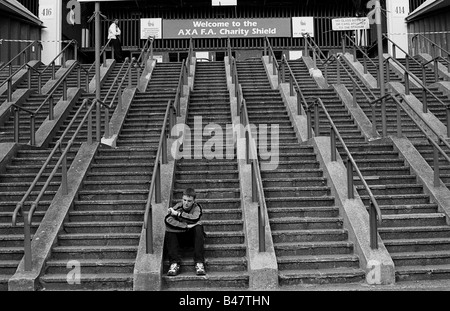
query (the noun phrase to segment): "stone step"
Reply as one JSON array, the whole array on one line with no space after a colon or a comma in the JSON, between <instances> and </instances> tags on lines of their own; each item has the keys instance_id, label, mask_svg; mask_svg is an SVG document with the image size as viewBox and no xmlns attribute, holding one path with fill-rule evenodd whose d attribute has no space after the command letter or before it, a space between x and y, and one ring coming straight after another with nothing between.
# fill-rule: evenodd
<instances>
[{"instance_id":1,"label":"stone step","mask_svg":"<svg viewBox=\"0 0 450 311\"><path fill-rule=\"evenodd\" d=\"M365 273L362 269L354 268L331 268L333 269L307 270L287 270L280 272L279 279L279 283L281 287L286 286L298 285L305 284L325 284L348 283L362 283L365 279Z\"/></svg>"}]
</instances>

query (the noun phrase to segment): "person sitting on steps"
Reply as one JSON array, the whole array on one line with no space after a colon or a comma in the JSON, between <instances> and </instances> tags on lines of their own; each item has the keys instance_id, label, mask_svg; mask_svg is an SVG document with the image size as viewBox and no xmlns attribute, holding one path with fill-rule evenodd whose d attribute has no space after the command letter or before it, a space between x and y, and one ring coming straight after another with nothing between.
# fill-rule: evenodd
<instances>
[{"instance_id":1,"label":"person sitting on steps","mask_svg":"<svg viewBox=\"0 0 450 311\"><path fill-rule=\"evenodd\" d=\"M196 197L195 189L187 188L183 194L182 201L174 206L168 209L168 214L165 218L166 232L166 246L170 267L167 276L176 276L180 271L181 258L179 254L179 248L185 246L194 244L194 262L197 275L206 275L204 264L204 230L200 221L202 214L202 208L200 204L195 201Z\"/></svg>"}]
</instances>

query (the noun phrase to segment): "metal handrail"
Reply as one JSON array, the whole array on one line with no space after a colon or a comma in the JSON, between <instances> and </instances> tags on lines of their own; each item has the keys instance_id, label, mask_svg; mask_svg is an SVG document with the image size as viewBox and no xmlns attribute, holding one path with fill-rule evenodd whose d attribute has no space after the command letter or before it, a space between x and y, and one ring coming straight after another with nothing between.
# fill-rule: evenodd
<instances>
[{"instance_id":1,"label":"metal handrail","mask_svg":"<svg viewBox=\"0 0 450 311\"><path fill-rule=\"evenodd\" d=\"M34 213L37 208L42 197L55 176L58 169L62 164L62 175L61 188L64 195L68 195L67 168L67 155L75 140L87 120L88 120L88 143L92 143L92 111L96 105L97 100L94 100L88 109L85 115L63 151L62 150L63 139L66 137L74 123L84 108L88 106L89 99L84 99L82 104L64 132L54 147L32 183L20 202L18 202L12 216L12 225L16 227L18 215L23 215L24 223L24 233L25 237L24 242L24 252L25 270L30 272L32 264L31 239L31 224ZM42 176L44 171L48 166L53 157L57 151L61 151L61 155L37 197L32 203L30 209L27 214L23 209L26 201Z\"/></svg>"},{"instance_id":2,"label":"metal handrail","mask_svg":"<svg viewBox=\"0 0 450 311\"><path fill-rule=\"evenodd\" d=\"M263 186L261 178L260 165L259 167L258 153L255 141L252 137L246 102L244 98L241 83L240 85L237 69L236 60L231 55L232 81L235 86L235 93L237 100L237 114L240 118L241 125L242 125L245 132L246 150L246 163L251 165L252 193L252 202L258 202L258 230L259 252L266 252L265 229L267 225L267 221L265 215L267 209Z\"/></svg>"},{"instance_id":3,"label":"metal handrail","mask_svg":"<svg viewBox=\"0 0 450 311\"><path fill-rule=\"evenodd\" d=\"M337 161L336 150L336 137L338 138L347 157L347 169L348 195L349 199L354 199L353 182L353 167L368 194L370 199L369 210L370 234L370 244L372 249L378 249L378 227L382 222L382 214L378 204L371 190L352 155L327 110L321 98L316 97L308 107L308 119L311 120L311 108L314 107L316 119L315 126L316 130L315 135L319 137L319 124L320 120L318 112L318 106L320 105L330 123L331 129L330 133L331 137L331 161ZM309 127L308 139L312 137L311 132ZM311 124L310 120L307 124Z\"/></svg>"},{"instance_id":4,"label":"metal handrail","mask_svg":"<svg viewBox=\"0 0 450 311\"><path fill-rule=\"evenodd\" d=\"M174 104L176 112L176 115L179 117L181 114L181 97L183 96L184 90L184 85L186 84L187 86L188 82L188 73L186 72L190 71L190 69L186 67L186 64L187 60L183 60L178 82L176 93L175 101Z\"/></svg>"},{"instance_id":5,"label":"metal handrail","mask_svg":"<svg viewBox=\"0 0 450 311\"><path fill-rule=\"evenodd\" d=\"M252 202L258 203L258 230L259 252L266 252L265 230L267 225L267 220L265 215L267 210L266 202L260 168L258 157L258 152L255 139L253 139L253 135L251 130L246 102L244 98L241 99L241 109L239 109L241 114L241 123L245 132L246 146L247 153L246 151L247 164L251 164L252 194Z\"/></svg>"},{"instance_id":6,"label":"metal handrail","mask_svg":"<svg viewBox=\"0 0 450 311\"><path fill-rule=\"evenodd\" d=\"M42 74L48 70L48 68L52 67L52 79L55 79L55 63L58 58L62 55L63 55L62 67L65 68L65 60L64 55L65 57L65 52L73 43L74 45L75 56L74 58L76 62L77 60L77 52L78 50L77 45L78 45L77 41L73 39L74 40L70 40L66 46L57 54L54 58L41 72Z\"/></svg>"},{"instance_id":7,"label":"metal handrail","mask_svg":"<svg viewBox=\"0 0 450 311\"><path fill-rule=\"evenodd\" d=\"M445 103L440 99L418 78L401 64L398 60L390 56L385 60L387 63L386 69L387 68L386 74L389 76L389 60L391 59L405 71L405 94L408 95L410 94L409 81L409 77L412 77L419 85L422 89L423 93L423 112L426 113L428 112L428 108L426 92L427 92L443 106L447 109L449 109L449 105ZM447 114L447 118L446 123L447 128L448 136L450 136L450 114Z\"/></svg>"},{"instance_id":8,"label":"metal handrail","mask_svg":"<svg viewBox=\"0 0 450 311\"><path fill-rule=\"evenodd\" d=\"M287 66L288 72L289 72L290 96L294 96L294 89L297 94L297 114L301 116L301 108L303 104L303 108L306 112L307 102L301 89L291 68L291 67L288 62L285 55L283 55L282 64L281 63L283 74L284 78L285 77L284 70L284 66ZM285 82L287 81L282 81Z\"/></svg>"},{"instance_id":9,"label":"metal handrail","mask_svg":"<svg viewBox=\"0 0 450 311\"><path fill-rule=\"evenodd\" d=\"M7 99L8 101L12 101L12 81L14 76L21 70L26 67L28 67L27 72L28 70L28 88L31 89L31 71L33 71L38 74L38 92L40 95L41 91L41 75L40 71L35 68L34 68L27 63L21 65L15 72L10 74L11 75L4 80L0 85L0 87L3 87L3 85L7 84Z\"/></svg>"},{"instance_id":10,"label":"metal handrail","mask_svg":"<svg viewBox=\"0 0 450 311\"><path fill-rule=\"evenodd\" d=\"M153 169L149 192L144 215L144 227L146 234L146 253L148 254L153 253L153 242L152 209L152 200L155 195L155 203L159 204L162 202L161 195L161 164L168 164L167 151L167 137L168 139L167 126L168 122L172 123L175 122L173 117L174 111L174 106L171 100L169 100L167 105L162 127L157 151ZM169 128L171 129L174 124L170 124Z\"/></svg>"},{"instance_id":11,"label":"metal handrail","mask_svg":"<svg viewBox=\"0 0 450 311\"><path fill-rule=\"evenodd\" d=\"M364 74L368 74L367 60L376 68L377 72L377 82L380 81L380 71L379 67L367 54L361 47L357 45L355 41L347 34L342 35L342 43L343 53L347 52L346 51L346 47L345 42L346 39L350 41L353 45L354 51L354 57L355 61L357 59L356 54L356 48L363 56L363 62Z\"/></svg>"},{"instance_id":12,"label":"metal handrail","mask_svg":"<svg viewBox=\"0 0 450 311\"><path fill-rule=\"evenodd\" d=\"M100 52L100 58L103 55L104 64L102 65L106 66L106 50L111 40L112 39L109 39L103 48ZM94 67L95 66L95 62L89 67L88 72L90 73Z\"/></svg>"},{"instance_id":13,"label":"metal handrail","mask_svg":"<svg viewBox=\"0 0 450 311\"><path fill-rule=\"evenodd\" d=\"M316 60L317 58L322 61L322 65L324 62L321 57L326 60L328 59L323 52L320 47L313 39L309 34L310 33L304 33L303 35L305 42L305 48L304 46L305 51L305 55L309 55L308 54L309 47L313 52L314 64L316 68Z\"/></svg>"},{"instance_id":14,"label":"metal handrail","mask_svg":"<svg viewBox=\"0 0 450 311\"><path fill-rule=\"evenodd\" d=\"M407 52L396 44L396 43L385 34L383 34L383 37L386 38L387 41L392 43L393 47L393 58L396 59L396 48L397 48L402 52L404 53L406 57L407 63L408 65L408 60L411 59L418 65L422 67L422 63L417 60L413 57Z\"/></svg>"},{"instance_id":15,"label":"metal handrail","mask_svg":"<svg viewBox=\"0 0 450 311\"><path fill-rule=\"evenodd\" d=\"M136 64L141 66L145 67L144 61L145 63L148 58L153 59L153 49L154 39L156 39L152 36L149 36L146 41L138 58L136 61ZM148 57L148 55L150 52L150 57Z\"/></svg>"},{"instance_id":16,"label":"metal handrail","mask_svg":"<svg viewBox=\"0 0 450 311\"><path fill-rule=\"evenodd\" d=\"M443 52L449 57L450 57L450 52L438 45L434 42L422 34L416 34L412 36L411 41L414 47L415 46L416 46L416 52L418 52L418 48L417 45L418 43L417 38L420 37L424 39L430 43L433 48L433 53L432 57L437 57L435 49L436 47ZM416 42L416 45L413 43Z\"/></svg>"},{"instance_id":17,"label":"metal handrail","mask_svg":"<svg viewBox=\"0 0 450 311\"><path fill-rule=\"evenodd\" d=\"M10 66L10 75L11 73L11 69L12 63L22 55L26 56L26 51L28 50L36 44L40 42L36 40L35 40L26 47L21 51L14 57L11 60L4 64L0 67L0 71L1 71L7 67ZM27 62L25 58L25 63Z\"/></svg>"}]
</instances>

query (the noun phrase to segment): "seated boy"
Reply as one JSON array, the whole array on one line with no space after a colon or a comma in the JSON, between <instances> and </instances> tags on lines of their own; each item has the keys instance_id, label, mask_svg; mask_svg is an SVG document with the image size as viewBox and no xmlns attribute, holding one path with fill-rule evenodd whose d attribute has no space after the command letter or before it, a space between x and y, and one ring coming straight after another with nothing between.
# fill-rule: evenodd
<instances>
[{"instance_id":1,"label":"seated boy","mask_svg":"<svg viewBox=\"0 0 450 311\"><path fill-rule=\"evenodd\" d=\"M195 189L187 188L183 194L182 201L169 209L168 214L165 219L166 231L166 244L170 266L167 276L176 276L180 271L181 258L179 254L179 248L194 243L194 262L197 275L206 275L204 264L204 234L203 227L200 223L200 219L202 215L202 208L195 200L196 196Z\"/></svg>"}]
</instances>

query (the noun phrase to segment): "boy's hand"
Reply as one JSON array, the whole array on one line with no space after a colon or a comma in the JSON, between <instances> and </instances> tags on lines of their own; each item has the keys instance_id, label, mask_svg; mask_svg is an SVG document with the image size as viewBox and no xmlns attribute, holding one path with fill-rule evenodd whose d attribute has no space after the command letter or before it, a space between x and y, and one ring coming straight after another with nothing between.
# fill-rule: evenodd
<instances>
[{"instance_id":1,"label":"boy's hand","mask_svg":"<svg viewBox=\"0 0 450 311\"><path fill-rule=\"evenodd\" d=\"M179 212L175 210L171 207L169 209L169 213L174 216L179 216L180 212Z\"/></svg>"},{"instance_id":2,"label":"boy's hand","mask_svg":"<svg viewBox=\"0 0 450 311\"><path fill-rule=\"evenodd\" d=\"M195 224L188 224L187 227L189 229L194 227L199 224L197 223Z\"/></svg>"}]
</instances>

